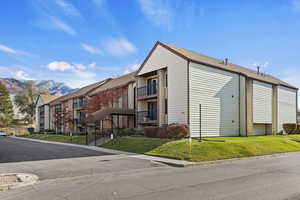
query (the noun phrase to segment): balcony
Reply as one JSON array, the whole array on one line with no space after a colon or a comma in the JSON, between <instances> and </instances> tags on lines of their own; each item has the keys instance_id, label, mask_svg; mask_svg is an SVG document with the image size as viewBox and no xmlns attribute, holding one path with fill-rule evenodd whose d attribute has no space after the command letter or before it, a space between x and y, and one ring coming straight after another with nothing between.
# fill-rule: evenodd
<instances>
[{"instance_id":1,"label":"balcony","mask_svg":"<svg viewBox=\"0 0 300 200\"><path fill-rule=\"evenodd\" d=\"M84 125L84 123L83 119L79 118L75 118L74 120L77 127L80 127Z\"/></svg>"},{"instance_id":2,"label":"balcony","mask_svg":"<svg viewBox=\"0 0 300 200\"><path fill-rule=\"evenodd\" d=\"M148 84L148 85L140 87L137 90L137 96L138 100L144 100L148 99L155 98L157 97L158 89L158 84Z\"/></svg>"},{"instance_id":3,"label":"balcony","mask_svg":"<svg viewBox=\"0 0 300 200\"><path fill-rule=\"evenodd\" d=\"M140 111L138 112L137 113L137 121L139 124L148 125L157 125L158 122L156 112L156 114L149 115L149 111Z\"/></svg>"},{"instance_id":4,"label":"balcony","mask_svg":"<svg viewBox=\"0 0 300 200\"><path fill-rule=\"evenodd\" d=\"M76 109L82 109L86 104L86 102L85 101L81 101L79 102L74 102L73 104L73 108Z\"/></svg>"}]
</instances>

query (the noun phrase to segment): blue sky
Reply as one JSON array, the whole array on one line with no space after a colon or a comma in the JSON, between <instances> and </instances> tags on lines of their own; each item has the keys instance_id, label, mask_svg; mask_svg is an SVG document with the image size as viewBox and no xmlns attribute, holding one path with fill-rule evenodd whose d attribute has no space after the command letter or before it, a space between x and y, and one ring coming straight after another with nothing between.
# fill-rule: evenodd
<instances>
[{"instance_id":1,"label":"blue sky","mask_svg":"<svg viewBox=\"0 0 300 200\"><path fill-rule=\"evenodd\" d=\"M230 62L252 68L259 64L264 72L274 75L290 83L300 87L300 80L297 76L300 72L300 0L195 0L28 0L24 1L14 0L1 0L0 12L0 77L13 77L21 79L48 79L63 82L74 88L83 86L108 77L120 75L137 69L157 40L180 46L210 56L222 59L228 57Z\"/></svg>"}]
</instances>

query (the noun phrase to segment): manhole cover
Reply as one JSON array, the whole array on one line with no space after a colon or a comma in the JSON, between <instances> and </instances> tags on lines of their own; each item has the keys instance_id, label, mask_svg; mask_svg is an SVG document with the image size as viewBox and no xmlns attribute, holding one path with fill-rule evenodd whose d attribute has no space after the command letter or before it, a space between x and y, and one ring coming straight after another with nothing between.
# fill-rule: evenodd
<instances>
[{"instance_id":1,"label":"manhole cover","mask_svg":"<svg viewBox=\"0 0 300 200\"><path fill-rule=\"evenodd\" d=\"M8 190L26 186L34 184L38 179L38 177L37 176L32 174L16 173L11 173L9 174L0 174L0 191Z\"/></svg>"}]
</instances>

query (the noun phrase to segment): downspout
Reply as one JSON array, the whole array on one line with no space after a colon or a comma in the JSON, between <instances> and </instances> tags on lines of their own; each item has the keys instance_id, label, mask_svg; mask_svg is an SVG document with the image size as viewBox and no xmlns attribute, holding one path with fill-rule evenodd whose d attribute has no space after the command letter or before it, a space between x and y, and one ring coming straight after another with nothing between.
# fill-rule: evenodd
<instances>
[{"instance_id":1,"label":"downspout","mask_svg":"<svg viewBox=\"0 0 300 200\"><path fill-rule=\"evenodd\" d=\"M245 136L248 136L248 100L247 102L248 94L248 88L247 90L248 86L248 79L249 78L245 77L245 116L246 114L245 120L246 132Z\"/></svg>"},{"instance_id":2,"label":"downspout","mask_svg":"<svg viewBox=\"0 0 300 200\"><path fill-rule=\"evenodd\" d=\"M189 84L190 80L189 72L190 70L190 61L188 58L187 63L187 122L189 129L190 134L190 138L191 138L190 125L190 82Z\"/></svg>"},{"instance_id":3,"label":"downspout","mask_svg":"<svg viewBox=\"0 0 300 200\"><path fill-rule=\"evenodd\" d=\"M296 123L298 123L298 90L297 88L296 95Z\"/></svg>"},{"instance_id":4,"label":"downspout","mask_svg":"<svg viewBox=\"0 0 300 200\"><path fill-rule=\"evenodd\" d=\"M241 96L241 92L240 91L241 87L240 86L241 82L240 78L241 78L239 74L239 136L241 136L241 124L240 126L241 122L241 113L240 115L241 109L241 99L240 101Z\"/></svg>"}]
</instances>

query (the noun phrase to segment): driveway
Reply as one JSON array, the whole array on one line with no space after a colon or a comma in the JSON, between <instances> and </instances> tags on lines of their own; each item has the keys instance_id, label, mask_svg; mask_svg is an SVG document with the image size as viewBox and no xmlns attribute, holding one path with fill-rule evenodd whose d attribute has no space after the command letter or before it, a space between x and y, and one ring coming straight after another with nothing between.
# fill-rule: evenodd
<instances>
[{"instance_id":1,"label":"driveway","mask_svg":"<svg viewBox=\"0 0 300 200\"><path fill-rule=\"evenodd\" d=\"M95 151L87 149L76 147L54 144L41 143L32 141L28 141L10 137L0 137L0 163L17 162L29 161L46 160L72 158L83 157L96 156L113 155L103 152Z\"/></svg>"}]
</instances>

